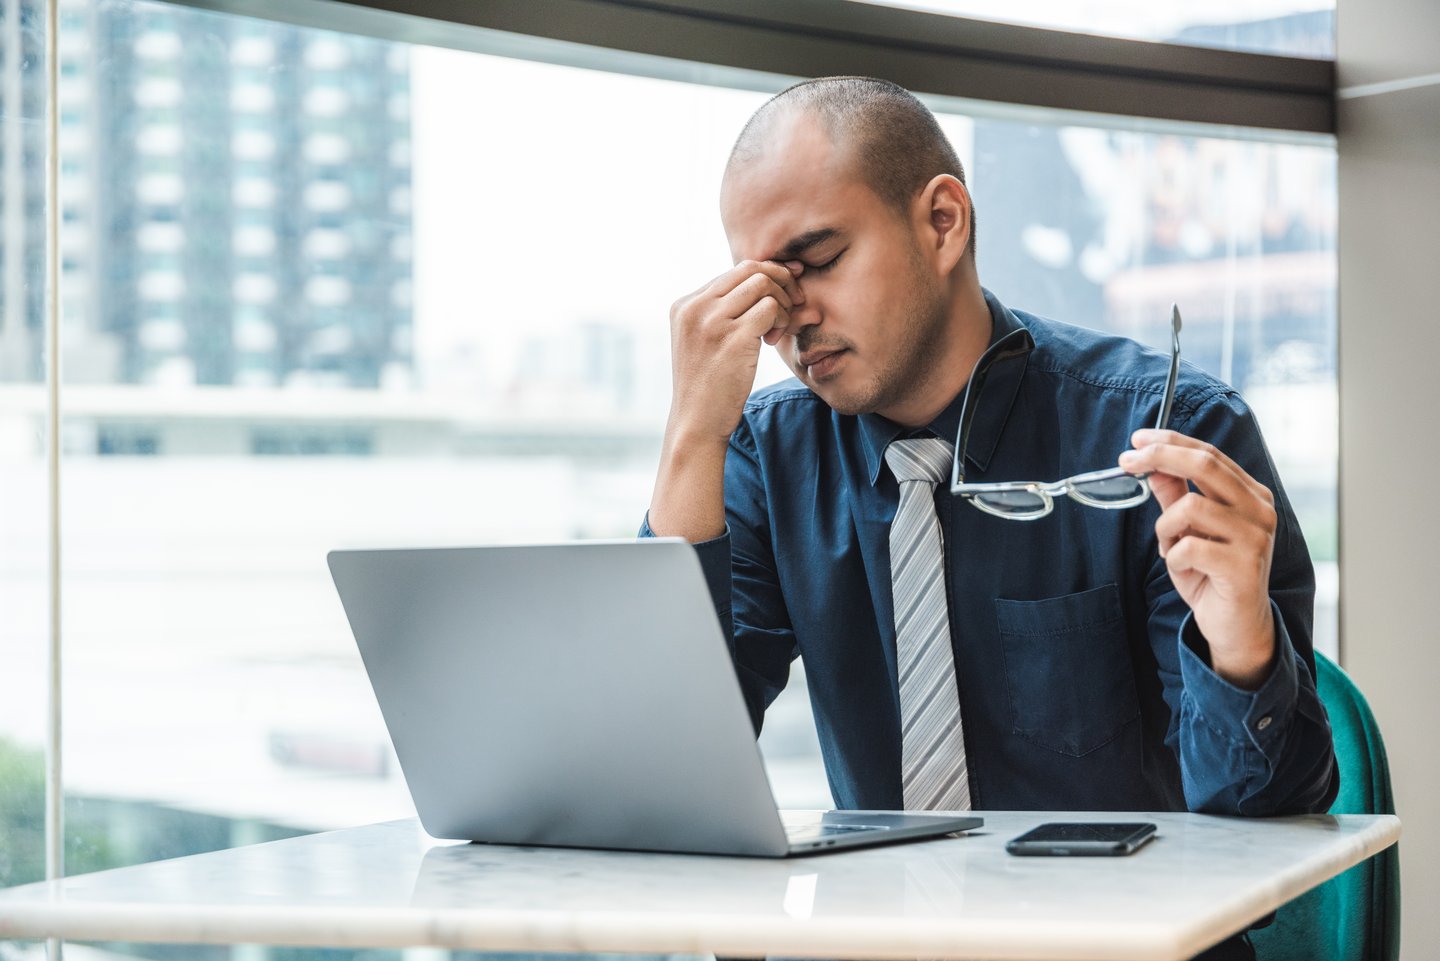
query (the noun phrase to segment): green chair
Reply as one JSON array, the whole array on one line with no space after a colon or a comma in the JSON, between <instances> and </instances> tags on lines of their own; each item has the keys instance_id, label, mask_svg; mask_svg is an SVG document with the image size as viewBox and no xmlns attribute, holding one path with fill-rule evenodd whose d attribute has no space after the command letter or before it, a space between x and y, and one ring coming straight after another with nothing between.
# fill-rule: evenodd
<instances>
[{"instance_id":1,"label":"green chair","mask_svg":"<svg viewBox=\"0 0 1440 961\"><path fill-rule=\"evenodd\" d=\"M1400 926L1399 868L1397 847L1393 847L1355 866L1283 907L1270 926L1249 932L1259 961L1394 961L1398 958ZM1341 781L1339 792L1329 814L1394 814L1388 762L1380 731L1365 699L1350 677L1330 659L1316 652L1317 690L1330 718Z\"/></svg>"}]
</instances>

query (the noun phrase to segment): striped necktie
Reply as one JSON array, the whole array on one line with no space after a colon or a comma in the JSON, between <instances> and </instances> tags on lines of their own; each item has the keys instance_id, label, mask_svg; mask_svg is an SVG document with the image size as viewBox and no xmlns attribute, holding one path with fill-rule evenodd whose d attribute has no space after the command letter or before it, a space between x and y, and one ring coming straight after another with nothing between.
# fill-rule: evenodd
<instances>
[{"instance_id":1,"label":"striped necktie","mask_svg":"<svg viewBox=\"0 0 1440 961\"><path fill-rule=\"evenodd\" d=\"M885 459L900 484L899 506L889 534L902 733L903 800L906 810L970 810L970 794L944 578L943 538L933 499L934 486L950 471L954 448L940 439L895 440L886 450Z\"/></svg>"}]
</instances>

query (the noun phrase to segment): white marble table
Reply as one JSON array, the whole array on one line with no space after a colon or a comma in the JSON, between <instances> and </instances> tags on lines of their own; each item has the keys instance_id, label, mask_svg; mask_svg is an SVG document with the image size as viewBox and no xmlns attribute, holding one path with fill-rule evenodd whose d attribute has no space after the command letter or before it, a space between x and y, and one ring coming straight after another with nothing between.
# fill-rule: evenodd
<instances>
[{"instance_id":1,"label":"white marble table","mask_svg":"<svg viewBox=\"0 0 1440 961\"><path fill-rule=\"evenodd\" d=\"M1170 813L1094 815L984 812L987 826L966 836L780 861L458 844L431 839L410 819L118 869L0 891L0 938L394 947L420 945L511 951L679 952L845 958L1186 959L1322 881L1394 843L1401 829L1396 817L1318 816L1258 821ZM1158 821L1158 839L1126 858L1017 858L1003 852L1004 841L1045 820L1137 820Z\"/></svg>"}]
</instances>

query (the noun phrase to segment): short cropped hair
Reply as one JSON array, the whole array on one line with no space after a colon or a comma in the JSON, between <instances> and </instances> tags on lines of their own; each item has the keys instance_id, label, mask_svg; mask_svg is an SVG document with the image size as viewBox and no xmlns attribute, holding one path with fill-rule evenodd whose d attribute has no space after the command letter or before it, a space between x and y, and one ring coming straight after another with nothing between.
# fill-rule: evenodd
<instances>
[{"instance_id":1,"label":"short cropped hair","mask_svg":"<svg viewBox=\"0 0 1440 961\"><path fill-rule=\"evenodd\" d=\"M815 116L834 143L851 152L860 179L900 216L905 217L916 194L937 174L948 173L964 184L966 175L955 151L930 110L905 88L883 79L854 76L814 78L794 84L772 97L755 112L742 130L732 150L727 169L759 157L772 122L786 114ZM969 248L973 255L975 247L975 219L972 205Z\"/></svg>"}]
</instances>

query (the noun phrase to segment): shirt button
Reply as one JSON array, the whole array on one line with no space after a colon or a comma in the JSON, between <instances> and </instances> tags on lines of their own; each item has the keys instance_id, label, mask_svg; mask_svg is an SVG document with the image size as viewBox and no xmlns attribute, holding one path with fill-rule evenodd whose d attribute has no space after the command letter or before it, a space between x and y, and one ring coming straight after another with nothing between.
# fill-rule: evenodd
<instances>
[{"instance_id":1,"label":"shirt button","mask_svg":"<svg viewBox=\"0 0 1440 961\"><path fill-rule=\"evenodd\" d=\"M1266 729L1272 722L1272 716L1266 715L1257 722L1257 730L1262 731Z\"/></svg>"}]
</instances>

